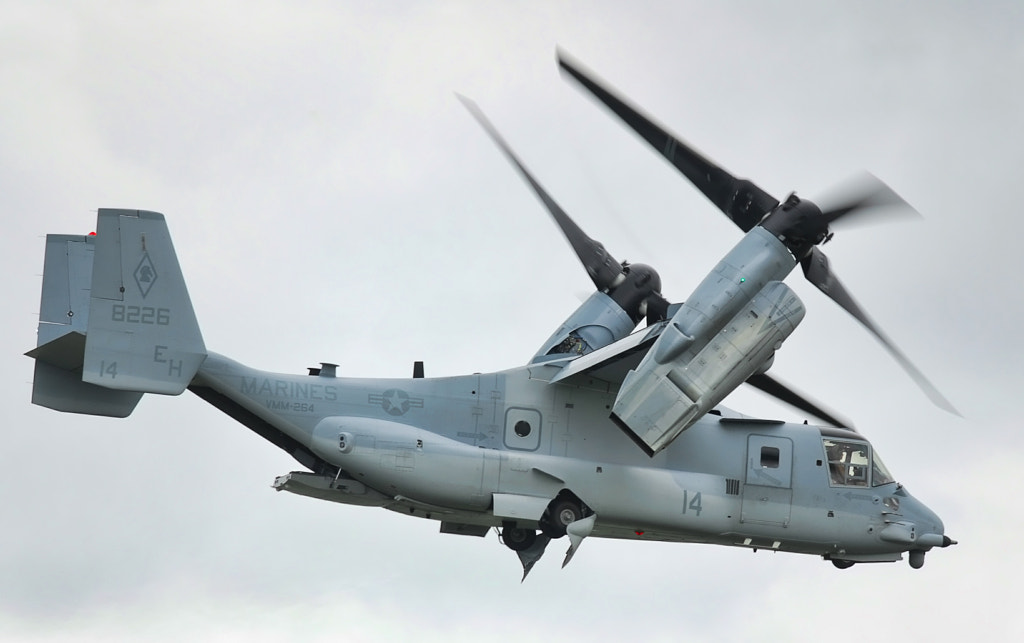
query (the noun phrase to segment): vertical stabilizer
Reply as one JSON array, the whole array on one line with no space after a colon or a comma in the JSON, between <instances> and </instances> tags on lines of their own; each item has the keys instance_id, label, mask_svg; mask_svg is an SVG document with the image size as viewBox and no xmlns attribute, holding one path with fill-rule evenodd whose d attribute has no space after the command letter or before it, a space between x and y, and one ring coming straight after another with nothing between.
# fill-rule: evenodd
<instances>
[{"instance_id":1,"label":"vertical stabilizer","mask_svg":"<svg viewBox=\"0 0 1024 643\"><path fill-rule=\"evenodd\" d=\"M37 360L33 388L33 403L63 411L122 417L129 415L144 392L179 395L188 385L205 358L206 351L164 217L156 212L100 209L95 236L47 235L37 348L27 354Z\"/></svg>"},{"instance_id":2,"label":"vertical stabilizer","mask_svg":"<svg viewBox=\"0 0 1024 643\"><path fill-rule=\"evenodd\" d=\"M32 400L34 404L61 411L118 417L130 415L143 393L108 389L83 382L81 378L89 313L95 242L95 236L49 234L46 241L37 348L27 354L35 359Z\"/></svg>"},{"instance_id":3,"label":"vertical stabilizer","mask_svg":"<svg viewBox=\"0 0 1024 643\"><path fill-rule=\"evenodd\" d=\"M113 389L176 395L184 391L206 356L206 350L163 215L149 211L101 209L98 217L95 254L82 379L86 382Z\"/></svg>"}]
</instances>

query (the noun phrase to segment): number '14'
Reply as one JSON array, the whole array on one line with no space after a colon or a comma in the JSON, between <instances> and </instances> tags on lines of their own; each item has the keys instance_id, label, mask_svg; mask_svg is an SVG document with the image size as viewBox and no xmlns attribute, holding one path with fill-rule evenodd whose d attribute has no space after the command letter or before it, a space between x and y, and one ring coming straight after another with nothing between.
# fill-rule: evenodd
<instances>
[{"instance_id":1,"label":"number '14'","mask_svg":"<svg viewBox=\"0 0 1024 643\"><path fill-rule=\"evenodd\" d=\"M696 492L690 499L688 490L684 490L683 504L682 513L685 514L691 511L695 513L695 515L699 517L702 507L702 497L701 492Z\"/></svg>"},{"instance_id":2,"label":"number '14'","mask_svg":"<svg viewBox=\"0 0 1024 643\"><path fill-rule=\"evenodd\" d=\"M104 361L101 361L100 366L100 377L104 377L109 375L112 379L116 378L117 372L117 363L116 361L108 363Z\"/></svg>"}]
</instances>

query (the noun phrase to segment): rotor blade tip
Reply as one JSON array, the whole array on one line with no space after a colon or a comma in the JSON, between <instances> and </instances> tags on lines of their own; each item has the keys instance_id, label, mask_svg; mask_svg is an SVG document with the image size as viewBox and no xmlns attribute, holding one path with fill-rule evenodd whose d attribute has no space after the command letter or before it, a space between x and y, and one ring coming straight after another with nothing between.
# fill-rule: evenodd
<instances>
[{"instance_id":1,"label":"rotor blade tip","mask_svg":"<svg viewBox=\"0 0 1024 643\"><path fill-rule=\"evenodd\" d=\"M478 111L476 103L472 100L466 96L458 92L454 92L458 100L466 107L471 111Z\"/></svg>"},{"instance_id":2,"label":"rotor blade tip","mask_svg":"<svg viewBox=\"0 0 1024 643\"><path fill-rule=\"evenodd\" d=\"M560 70L564 74L566 73L572 76L583 75L583 65L572 55L564 49L560 47L556 47L556 57Z\"/></svg>"},{"instance_id":3,"label":"rotor blade tip","mask_svg":"<svg viewBox=\"0 0 1024 643\"><path fill-rule=\"evenodd\" d=\"M933 388L933 389L927 393L932 400L938 407L947 412L958 417L962 418L964 417L943 395Z\"/></svg>"}]
</instances>

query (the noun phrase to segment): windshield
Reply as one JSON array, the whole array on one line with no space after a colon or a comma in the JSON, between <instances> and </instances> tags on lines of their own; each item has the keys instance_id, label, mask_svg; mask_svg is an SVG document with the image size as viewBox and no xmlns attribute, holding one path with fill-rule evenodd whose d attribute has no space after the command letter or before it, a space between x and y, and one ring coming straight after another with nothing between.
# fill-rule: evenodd
<instances>
[{"instance_id":1,"label":"windshield","mask_svg":"<svg viewBox=\"0 0 1024 643\"><path fill-rule=\"evenodd\" d=\"M873 455L872 478L872 486L879 486L890 483L895 481L893 477L888 470L876 452Z\"/></svg>"}]
</instances>

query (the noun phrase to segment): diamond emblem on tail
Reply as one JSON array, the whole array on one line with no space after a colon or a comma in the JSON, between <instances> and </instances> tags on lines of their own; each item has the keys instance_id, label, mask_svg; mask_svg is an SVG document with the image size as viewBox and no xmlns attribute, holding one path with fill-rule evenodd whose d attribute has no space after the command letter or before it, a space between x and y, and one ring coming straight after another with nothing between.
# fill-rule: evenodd
<instances>
[{"instance_id":1,"label":"diamond emblem on tail","mask_svg":"<svg viewBox=\"0 0 1024 643\"><path fill-rule=\"evenodd\" d=\"M149 253L145 253L133 274L137 285L143 298L145 298L155 282L158 276L155 268L148 254Z\"/></svg>"}]
</instances>

